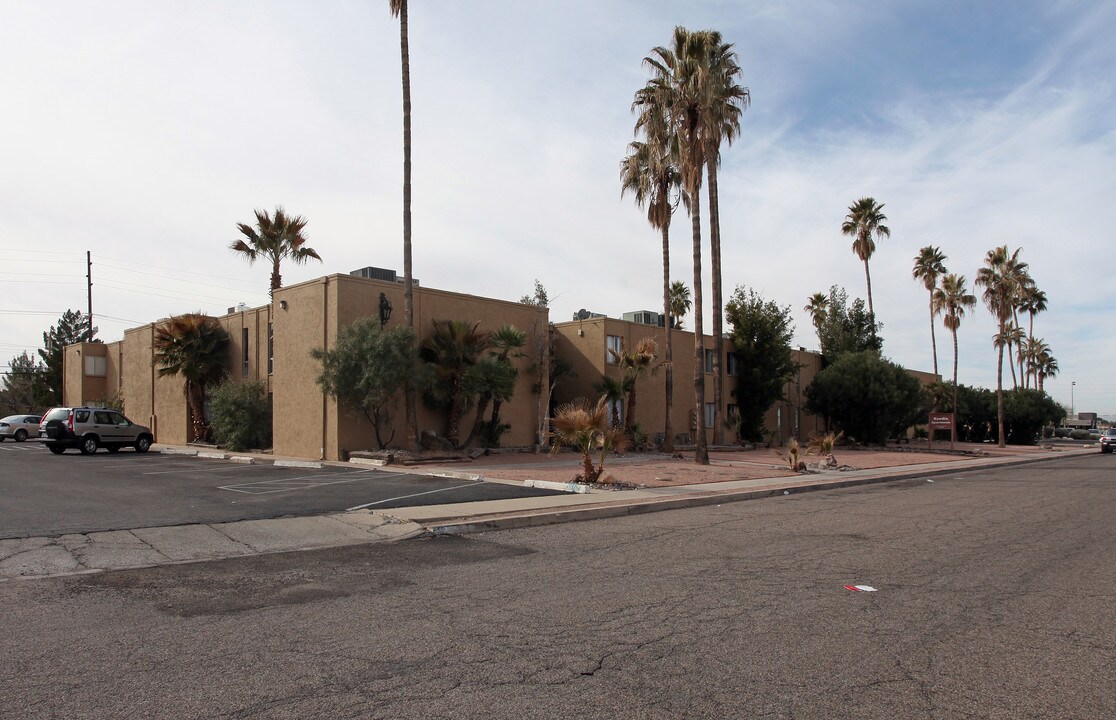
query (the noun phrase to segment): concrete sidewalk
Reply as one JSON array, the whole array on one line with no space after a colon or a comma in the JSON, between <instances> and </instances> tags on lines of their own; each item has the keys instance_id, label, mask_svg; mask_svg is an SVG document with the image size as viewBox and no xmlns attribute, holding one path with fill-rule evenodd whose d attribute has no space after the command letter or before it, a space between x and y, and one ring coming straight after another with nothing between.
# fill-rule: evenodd
<instances>
[{"instance_id":1,"label":"concrete sidewalk","mask_svg":"<svg viewBox=\"0 0 1116 720\"><path fill-rule=\"evenodd\" d=\"M457 534L603 518L915 478L929 478L980 469L1035 463L1096 453L1085 449L1035 457L995 457L789 477L764 478L636 490L602 491L520 499L401 508L383 512L357 511L316 516L149 528L46 537L0 540L0 581L146 567L270 553L287 552L408 539L431 534Z\"/></svg>"}]
</instances>

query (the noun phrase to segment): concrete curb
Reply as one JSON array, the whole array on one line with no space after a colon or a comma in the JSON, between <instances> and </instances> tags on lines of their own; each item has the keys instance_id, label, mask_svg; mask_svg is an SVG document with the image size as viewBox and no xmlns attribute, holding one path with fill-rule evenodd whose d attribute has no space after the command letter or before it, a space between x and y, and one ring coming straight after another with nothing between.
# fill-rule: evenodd
<instances>
[{"instance_id":1,"label":"concrete curb","mask_svg":"<svg viewBox=\"0 0 1116 720\"><path fill-rule=\"evenodd\" d=\"M462 480L475 481L479 482L484 480L483 476L475 473L471 473L454 471L428 471L426 472L413 472L410 474L424 475L428 476Z\"/></svg>"},{"instance_id":2,"label":"concrete curb","mask_svg":"<svg viewBox=\"0 0 1116 720\"><path fill-rule=\"evenodd\" d=\"M350 458L348 462L352 464L373 466L376 467L383 467L388 465L388 461L382 459L366 458L356 457L354 458Z\"/></svg>"},{"instance_id":3,"label":"concrete curb","mask_svg":"<svg viewBox=\"0 0 1116 720\"><path fill-rule=\"evenodd\" d=\"M522 482L524 487L554 490L565 492L583 494L592 492L588 486L577 483L564 483L552 481L536 480L529 479Z\"/></svg>"},{"instance_id":4,"label":"concrete curb","mask_svg":"<svg viewBox=\"0 0 1116 720\"><path fill-rule=\"evenodd\" d=\"M793 483L775 481L770 485L752 489L700 492L668 498L632 501L624 499L572 508L551 508L522 512L511 512L486 516L432 518L425 520L427 530L434 535L454 535L523 528L607 518L796 494L958 474L975 470L1015 466L1063 459L1067 456L1034 458L1016 458L970 468L947 468L888 473L863 477L851 477Z\"/></svg>"},{"instance_id":5,"label":"concrete curb","mask_svg":"<svg viewBox=\"0 0 1116 720\"><path fill-rule=\"evenodd\" d=\"M159 450L160 454L169 455L194 456L198 456L198 450L185 448L173 447L164 447Z\"/></svg>"},{"instance_id":6,"label":"concrete curb","mask_svg":"<svg viewBox=\"0 0 1116 720\"><path fill-rule=\"evenodd\" d=\"M318 469L322 469L323 465L320 461L286 460L275 460L272 464L276 467L288 467L297 468Z\"/></svg>"},{"instance_id":7,"label":"concrete curb","mask_svg":"<svg viewBox=\"0 0 1116 720\"><path fill-rule=\"evenodd\" d=\"M255 465L255 458L248 456L231 456L227 459L231 462L239 464L251 465Z\"/></svg>"},{"instance_id":8,"label":"concrete curb","mask_svg":"<svg viewBox=\"0 0 1116 720\"><path fill-rule=\"evenodd\" d=\"M201 458L227 460L229 456L225 453L219 452L197 451L197 457Z\"/></svg>"}]
</instances>

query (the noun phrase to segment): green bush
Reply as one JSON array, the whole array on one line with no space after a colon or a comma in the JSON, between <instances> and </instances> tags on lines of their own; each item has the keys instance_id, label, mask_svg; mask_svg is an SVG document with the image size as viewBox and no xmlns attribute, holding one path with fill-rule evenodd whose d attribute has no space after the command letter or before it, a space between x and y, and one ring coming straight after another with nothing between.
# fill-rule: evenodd
<instances>
[{"instance_id":1,"label":"green bush","mask_svg":"<svg viewBox=\"0 0 1116 720\"><path fill-rule=\"evenodd\" d=\"M883 358L874 349L861 352L843 354L817 375L806 392L808 410L836 423L848 438L864 443L884 444L888 437L897 437L922 419L925 400L920 383L903 368Z\"/></svg>"},{"instance_id":2,"label":"green bush","mask_svg":"<svg viewBox=\"0 0 1116 720\"><path fill-rule=\"evenodd\" d=\"M209 391L209 404L211 428L218 443L234 451L242 451L254 448L270 448L272 441L272 412L265 383L260 381L244 382L226 382Z\"/></svg>"},{"instance_id":3,"label":"green bush","mask_svg":"<svg viewBox=\"0 0 1116 720\"><path fill-rule=\"evenodd\" d=\"M1091 437L1087 430L1075 429L1070 432L1069 437L1074 440L1087 440Z\"/></svg>"}]
</instances>

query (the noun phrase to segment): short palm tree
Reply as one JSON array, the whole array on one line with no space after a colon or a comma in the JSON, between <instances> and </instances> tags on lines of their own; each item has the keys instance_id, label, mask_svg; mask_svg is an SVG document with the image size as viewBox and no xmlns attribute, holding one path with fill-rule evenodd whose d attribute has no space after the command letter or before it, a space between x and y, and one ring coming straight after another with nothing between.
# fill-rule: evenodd
<instances>
[{"instance_id":1,"label":"short palm tree","mask_svg":"<svg viewBox=\"0 0 1116 720\"><path fill-rule=\"evenodd\" d=\"M935 310L943 316L943 323L952 334L954 347L953 378L953 400L952 407L953 413L957 412L957 395L958 350L957 331L961 322L967 312L972 310L976 304L976 297L967 290L965 276L950 273L944 277L939 287L935 289L933 296Z\"/></svg>"},{"instance_id":2,"label":"short palm tree","mask_svg":"<svg viewBox=\"0 0 1116 720\"><path fill-rule=\"evenodd\" d=\"M621 407L626 394L626 387L623 379L607 375L602 375L601 380L593 385L594 391L598 393L598 398L606 403L609 410L608 426L618 428L622 426Z\"/></svg>"},{"instance_id":3,"label":"short palm tree","mask_svg":"<svg viewBox=\"0 0 1116 720\"><path fill-rule=\"evenodd\" d=\"M269 295L273 297L274 292L281 287L280 263L286 258L299 265L313 259L322 261L315 249L307 247L304 232L308 221L301 216L289 216L281 207L277 207L273 216L263 209L255 210L256 223L254 227L241 222L236 226L244 237L230 243L230 249L242 255L251 264L260 259L270 262L272 267Z\"/></svg>"},{"instance_id":4,"label":"short palm tree","mask_svg":"<svg viewBox=\"0 0 1116 720\"><path fill-rule=\"evenodd\" d=\"M930 296L929 305L934 374L939 375L936 351L935 318L937 313L934 302L934 293L936 289L938 278L946 273L944 262L946 257L938 247L926 246L920 250L919 255L915 257L912 272L913 279L922 281Z\"/></svg>"},{"instance_id":5,"label":"short palm tree","mask_svg":"<svg viewBox=\"0 0 1116 720\"><path fill-rule=\"evenodd\" d=\"M634 423L634 415L637 402L637 387L639 379L648 374L653 374L658 370L657 357L657 344L652 337L646 337L637 342L636 347L630 352L625 352L623 346L619 353L609 349L615 362L623 372L623 388L627 399L623 424L624 430L630 432Z\"/></svg>"},{"instance_id":6,"label":"short palm tree","mask_svg":"<svg viewBox=\"0 0 1116 720\"><path fill-rule=\"evenodd\" d=\"M1003 402L1003 362L1007 333L1007 324L1012 319L1015 301L1027 264L1019 259L1020 249L1010 253L1005 244L987 252L983 267L979 269L974 285L983 288L983 297L986 305L998 322L998 332L994 338L998 352L997 391L998 444L1001 448L1005 446Z\"/></svg>"},{"instance_id":7,"label":"short palm tree","mask_svg":"<svg viewBox=\"0 0 1116 720\"><path fill-rule=\"evenodd\" d=\"M472 324L453 320L433 320L431 335L422 342L419 356L432 367L434 380L429 391L431 402L445 409L446 415L445 437L455 447L460 446L459 436L461 419L470 402L466 378L471 367L476 364L490 344L490 334L479 330L479 323Z\"/></svg>"},{"instance_id":8,"label":"short palm tree","mask_svg":"<svg viewBox=\"0 0 1116 720\"><path fill-rule=\"evenodd\" d=\"M154 328L153 347L155 364L159 365L158 376L163 377L182 374L184 381L183 389L189 411L192 440L205 440L209 433L204 411L207 388L217 384L226 376L230 359L228 334L216 319L201 313L189 313L170 318L159 323Z\"/></svg>"},{"instance_id":9,"label":"short palm tree","mask_svg":"<svg viewBox=\"0 0 1116 720\"><path fill-rule=\"evenodd\" d=\"M842 234L853 237L852 251L864 262L865 269L869 310L873 323L875 322L874 308L869 267L869 260L876 250L876 242L890 236L890 229L885 223L888 217L882 213L884 205L876 202L875 198L865 197L858 200L849 207L849 211L842 225Z\"/></svg>"}]
</instances>

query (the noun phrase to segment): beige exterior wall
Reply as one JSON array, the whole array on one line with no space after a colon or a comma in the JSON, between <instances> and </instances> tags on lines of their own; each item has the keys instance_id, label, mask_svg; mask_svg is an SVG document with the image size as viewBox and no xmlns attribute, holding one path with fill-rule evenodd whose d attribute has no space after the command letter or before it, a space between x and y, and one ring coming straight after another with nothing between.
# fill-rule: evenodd
<instances>
[{"instance_id":1,"label":"beige exterior wall","mask_svg":"<svg viewBox=\"0 0 1116 720\"><path fill-rule=\"evenodd\" d=\"M571 365L575 377L563 379L554 392L554 403L559 404L581 397L593 399L598 396L593 387L605 373L616 378L622 376L619 367L607 363L607 335L622 337L625 350L631 350L642 338L651 337L657 342L660 362L666 360L666 329L612 318L596 317L581 321L573 321L554 324L558 337L554 353ZM696 406L694 400L694 333L683 330L672 330L673 397L671 420L676 443L688 442L693 439L678 436L691 434ZM661 369L656 375L643 378L637 387L637 399L634 422L652 439L663 432L666 400L665 373ZM713 402L712 374L705 373L705 402ZM706 335L705 348L711 350L713 337ZM707 440L712 440L712 429L707 427ZM726 352L731 351L731 343L726 341ZM731 382L726 376L726 386Z\"/></svg>"},{"instance_id":2,"label":"beige exterior wall","mask_svg":"<svg viewBox=\"0 0 1116 720\"><path fill-rule=\"evenodd\" d=\"M362 417L349 412L323 393L315 381L321 365L309 356L314 347L332 348L340 330L364 316L378 317L380 292L384 294L394 309L387 327L401 326L405 322L402 284L343 275L332 275L275 291L275 304L274 443L275 453L332 460L341 458L347 451L375 449L375 441L371 425ZM481 331L493 331L508 323L529 334L525 354L545 347L547 310L531 306L421 287L414 288L414 320L420 341L429 335L432 320L459 320L478 323ZM531 371L531 357L513 360L520 372L514 396L501 410L501 419L512 426L500 440L503 446L522 446L535 444L541 412L538 397L532 390L538 379ZM444 415L427 408L418 401L418 429L444 434ZM401 397L391 411L394 437L389 447L407 446L404 409ZM462 424L471 423L474 415L467 412Z\"/></svg>"},{"instance_id":3,"label":"beige exterior wall","mask_svg":"<svg viewBox=\"0 0 1116 720\"><path fill-rule=\"evenodd\" d=\"M624 347L629 350L643 337L653 337L659 346L659 361L665 360L666 332L664 328L609 318L592 318L555 324L558 337L554 353L570 364L577 376L563 381L555 391L555 402L559 404L579 397L594 398L597 394L593 387L605 372L619 379L620 369L606 363L607 335L623 337ZM792 351L792 361L801 367L785 386L783 399L775 402L765 415L764 426L771 441L780 445L793 437L805 442L811 435L825 432L824 419L805 411L805 391L822 368L822 356L817 353L800 348ZM685 440L677 436L691 432L694 404L694 336L693 332L674 330L672 334L674 381L672 416L672 430L677 444ZM665 410L665 373L661 371L656 375L642 379L637 389L636 424L651 438L662 435ZM731 340L726 337L722 366L726 369L722 418L727 417L729 407L735 404L736 377L727 374L727 355L733 352ZM941 378L931 373L907 371L925 385ZM713 402L712 373L705 373L705 402ZM712 336L705 336L705 349L712 350ZM707 427L707 442L712 440L712 429ZM726 433L726 442L735 442L730 433Z\"/></svg>"}]
</instances>

